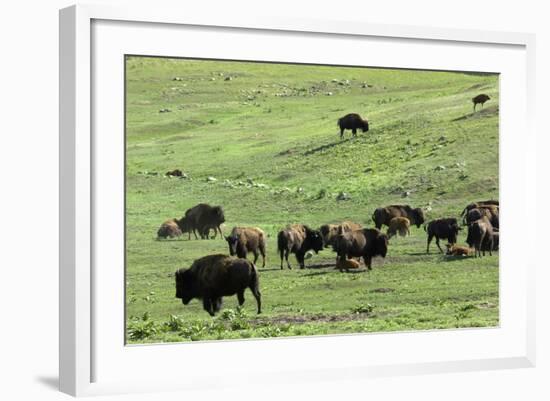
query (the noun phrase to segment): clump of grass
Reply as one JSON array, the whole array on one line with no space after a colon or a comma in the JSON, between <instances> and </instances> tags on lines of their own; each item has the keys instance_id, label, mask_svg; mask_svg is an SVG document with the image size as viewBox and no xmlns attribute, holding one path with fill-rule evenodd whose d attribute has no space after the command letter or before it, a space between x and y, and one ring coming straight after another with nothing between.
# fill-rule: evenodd
<instances>
[{"instance_id":1,"label":"clump of grass","mask_svg":"<svg viewBox=\"0 0 550 401\"><path fill-rule=\"evenodd\" d=\"M364 304L362 303L352 308L352 312L355 314L370 314L373 312L374 306L369 303Z\"/></svg>"}]
</instances>

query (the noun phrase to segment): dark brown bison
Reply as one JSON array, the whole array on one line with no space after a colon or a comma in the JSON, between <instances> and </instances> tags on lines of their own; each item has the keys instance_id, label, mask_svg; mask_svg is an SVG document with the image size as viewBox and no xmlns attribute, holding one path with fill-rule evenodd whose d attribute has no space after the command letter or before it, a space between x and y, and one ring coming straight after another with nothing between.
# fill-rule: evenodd
<instances>
[{"instance_id":1,"label":"dark brown bison","mask_svg":"<svg viewBox=\"0 0 550 401\"><path fill-rule=\"evenodd\" d=\"M359 114L352 113L346 115L338 120L338 125L340 129L340 137L342 140L344 133L344 129L352 129L352 134L355 138L358 129L362 129L362 132L367 132L369 129L369 125L367 120L362 118Z\"/></svg>"},{"instance_id":2,"label":"dark brown bison","mask_svg":"<svg viewBox=\"0 0 550 401\"><path fill-rule=\"evenodd\" d=\"M427 253L429 253L429 247L432 240L435 236L436 244L441 252L442 253L444 252L439 243L439 239L447 239L449 244L453 245L457 243L457 238L459 230L462 230L459 226L456 218L442 218L433 220L426 226L424 228L428 235L427 242Z\"/></svg>"},{"instance_id":3,"label":"dark brown bison","mask_svg":"<svg viewBox=\"0 0 550 401\"><path fill-rule=\"evenodd\" d=\"M288 258L289 253L294 253L301 269L305 268L304 261L304 257L307 251L313 250L316 254L324 248L323 240L320 232L312 229L306 225L299 224L289 225L278 233L278 251L280 255L281 263L280 267L283 269L283 255L290 270L291 268Z\"/></svg>"},{"instance_id":4,"label":"dark brown bison","mask_svg":"<svg viewBox=\"0 0 550 401\"><path fill-rule=\"evenodd\" d=\"M265 234L261 229L254 227L234 227L229 236L225 237L226 241L228 242L230 254L237 257L246 259L247 253L253 252L254 256L254 264L256 264L260 253L262 256L262 267L265 267L266 249L266 239Z\"/></svg>"},{"instance_id":5,"label":"dark brown bison","mask_svg":"<svg viewBox=\"0 0 550 401\"><path fill-rule=\"evenodd\" d=\"M208 239L210 229L214 229L214 238L216 238L218 231L223 240L223 234L220 226L225 222L225 218L223 210L221 206L211 206L207 204L201 203L187 210L184 217L188 225L197 239L196 231L198 231L202 239ZM189 240L190 238L190 232L189 234Z\"/></svg>"},{"instance_id":6,"label":"dark brown bison","mask_svg":"<svg viewBox=\"0 0 550 401\"><path fill-rule=\"evenodd\" d=\"M334 241L337 236L345 232L361 229L362 227L361 225L350 221L345 221L339 224L326 224L321 226L319 230L322 236L325 247L332 246Z\"/></svg>"},{"instance_id":7,"label":"dark brown bison","mask_svg":"<svg viewBox=\"0 0 550 401\"><path fill-rule=\"evenodd\" d=\"M479 94L481 95L478 95L473 98L472 99L474 111L475 113L476 106L477 104L481 104L483 109L483 107L484 103L489 100L490 100L490 97L488 95L484 94Z\"/></svg>"},{"instance_id":8,"label":"dark brown bison","mask_svg":"<svg viewBox=\"0 0 550 401\"><path fill-rule=\"evenodd\" d=\"M166 176L170 177L183 177L183 172L181 170L177 169L174 170L170 171L169 171L165 174Z\"/></svg>"},{"instance_id":9,"label":"dark brown bison","mask_svg":"<svg viewBox=\"0 0 550 401\"><path fill-rule=\"evenodd\" d=\"M466 241L470 247L475 248L475 257L485 255L486 249L491 256L494 248L494 230L488 218L484 216L480 219L468 225L468 233Z\"/></svg>"},{"instance_id":10,"label":"dark brown bison","mask_svg":"<svg viewBox=\"0 0 550 401\"><path fill-rule=\"evenodd\" d=\"M420 208L412 208L408 205L391 205L386 207L376 209L373 214L372 218L377 229L381 229L382 225L385 225L389 227L391 220L395 217L404 217L409 219L410 223L417 226L418 229L425 221L424 211Z\"/></svg>"},{"instance_id":11,"label":"dark brown bison","mask_svg":"<svg viewBox=\"0 0 550 401\"><path fill-rule=\"evenodd\" d=\"M248 287L256 299L257 305L257 313L261 313L261 297L259 286L258 273L253 263L247 260L219 254L204 256L194 261L190 269L180 269L175 273L176 289L176 298L181 299L183 304L187 304L194 298L202 299L204 309L212 316L221 309L223 296L237 295L239 305L244 305L244 292Z\"/></svg>"},{"instance_id":12,"label":"dark brown bison","mask_svg":"<svg viewBox=\"0 0 550 401\"><path fill-rule=\"evenodd\" d=\"M371 270L372 258L378 256L385 257L387 253L388 243L388 237L377 229L360 229L339 235L333 246L333 250L337 253L338 259L343 260L355 257L363 257L365 264L369 270Z\"/></svg>"}]
</instances>

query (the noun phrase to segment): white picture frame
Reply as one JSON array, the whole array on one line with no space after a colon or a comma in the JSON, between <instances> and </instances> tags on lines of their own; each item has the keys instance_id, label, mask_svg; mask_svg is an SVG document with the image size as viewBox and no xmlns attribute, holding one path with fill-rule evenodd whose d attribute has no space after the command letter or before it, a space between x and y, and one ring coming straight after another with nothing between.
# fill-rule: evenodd
<instances>
[{"instance_id":1,"label":"white picture frame","mask_svg":"<svg viewBox=\"0 0 550 401\"><path fill-rule=\"evenodd\" d=\"M368 45L373 54L381 55L370 66L488 71L501 73L501 136L500 149L502 224L512 228L521 224L513 211L527 205L527 199L535 194L535 134L532 127L534 104L534 34L473 31L335 21L297 20L290 18L257 18L227 19L219 15L195 16L164 9L114 8L106 6L79 5L60 10L60 390L74 396L134 392L231 387L237 385L231 373L213 377L207 373L200 359L244 355L261 355L259 366L235 365L235 371L244 372L259 383L275 385L283 381L364 378L394 375L530 367L535 365L535 293L533 252L516 255L514 249L532 247L511 230L501 238L501 324L498 328L341 336L327 336L284 339L141 346L126 347L121 339L119 321L124 314L122 265L120 261L120 235L123 209L105 209L106 200L116 205L121 201L120 175L106 179L108 171L118 171L124 155L117 150L122 142L120 88L123 84L119 69L111 67L113 62L123 64L122 54L132 54L296 61L343 64L328 52L292 55L293 46L335 46L333 40L344 46ZM177 39L165 40L170 35L190 35L209 45L210 53L177 45ZM437 50L439 61L428 57L408 58L407 48L422 53L424 46L427 53ZM270 45L270 55L262 54L250 44L260 37ZM215 41L221 33L235 45L216 48ZM491 50L493 56L477 65L470 58ZM182 357L194 362L191 369L173 369ZM403 46L401 52L383 51L393 46ZM114 135L93 136L99 131Z\"/></svg>"}]
</instances>

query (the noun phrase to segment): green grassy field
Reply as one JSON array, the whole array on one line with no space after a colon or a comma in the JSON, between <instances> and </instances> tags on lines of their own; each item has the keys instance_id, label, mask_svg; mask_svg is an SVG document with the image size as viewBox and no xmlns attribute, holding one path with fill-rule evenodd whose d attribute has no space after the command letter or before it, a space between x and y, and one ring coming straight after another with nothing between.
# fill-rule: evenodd
<instances>
[{"instance_id":1,"label":"green grassy field","mask_svg":"<svg viewBox=\"0 0 550 401\"><path fill-rule=\"evenodd\" d=\"M129 57L126 64L127 96L126 112L127 274L126 280L127 342L139 343L471 327L497 326L499 321L498 253L480 259L443 257L433 242L428 256L424 229L413 227L411 237L391 239L386 259L374 259L373 270L342 273L334 269L335 254L329 248L305 262L308 268L301 271L292 255L293 270L280 270L276 246L276 232L289 223L304 223L316 228L325 223L353 220L371 228L374 208L399 202L426 209L427 218L457 217L468 202L498 197L498 76L481 74L187 60ZM237 308L237 297L225 297L222 312L212 319L196 299L185 307L175 296L174 271L205 255L229 252L224 239L188 240L187 235L173 240L156 240L156 230L165 219L182 216L187 208L201 202L224 206L227 234L233 226L258 226L268 234L267 266L259 269L264 313L256 316L254 299L247 290L244 308ZM349 130L341 141L336 119L353 111L369 119L370 130L351 140ZM473 114L471 98L480 93L490 94L491 100ZM164 177L165 172L178 168L188 175L185 179ZM465 243L465 230L460 234L459 243Z\"/></svg>"}]
</instances>

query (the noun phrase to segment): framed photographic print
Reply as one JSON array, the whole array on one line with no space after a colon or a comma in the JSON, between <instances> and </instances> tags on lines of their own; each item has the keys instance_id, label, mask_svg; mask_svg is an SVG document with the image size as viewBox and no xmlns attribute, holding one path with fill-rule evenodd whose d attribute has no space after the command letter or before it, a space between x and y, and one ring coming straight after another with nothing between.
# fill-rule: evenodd
<instances>
[{"instance_id":1,"label":"framed photographic print","mask_svg":"<svg viewBox=\"0 0 550 401\"><path fill-rule=\"evenodd\" d=\"M323 380L345 376L358 378L429 372L528 367L534 364L533 259L517 250L531 247L518 228L525 226L520 212L534 192L534 134L531 129L534 41L532 35L284 19L227 20L214 16L201 18L147 10L76 6L60 11L60 201L60 390L75 395L235 386L235 378L244 374L268 386L284 380ZM232 372L215 372L208 368L213 360L232 361Z\"/></svg>"}]
</instances>

